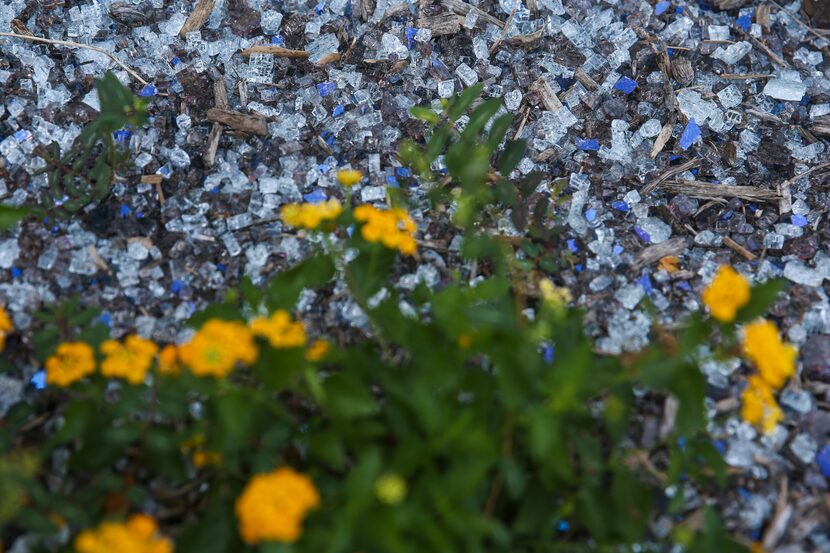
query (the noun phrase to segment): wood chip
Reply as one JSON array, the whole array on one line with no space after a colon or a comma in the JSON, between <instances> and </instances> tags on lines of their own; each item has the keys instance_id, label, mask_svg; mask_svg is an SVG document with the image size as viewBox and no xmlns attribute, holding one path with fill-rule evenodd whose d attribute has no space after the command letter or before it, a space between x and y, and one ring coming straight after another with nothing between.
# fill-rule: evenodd
<instances>
[{"instance_id":1,"label":"wood chip","mask_svg":"<svg viewBox=\"0 0 830 553\"><path fill-rule=\"evenodd\" d=\"M529 87L529 90L538 94L547 111L555 111L563 107L561 102L556 95L544 77L541 77Z\"/></svg>"},{"instance_id":2,"label":"wood chip","mask_svg":"<svg viewBox=\"0 0 830 553\"><path fill-rule=\"evenodd\" d=\"M161 183L163 179L162 175L154 174L149 175L142 175L140 179L140 183L145 184L150 184L155 185Z\"/></svg>"},{"instance_id":3,"label":"wood chip","mask_svg":"<svg viewBox=\"0 0 830 553\"><path fill-rule=\"evenodd\" d=\"M302 59L309 58L309 53L303 50L299 50L289 49L273 45L256 45L245 49L240 52L242 56L249 56L253 54L269 54L276 57Z\"/></svg>"},{"instance_id":4,"label":"wood chip","mask_svg":"<svg viewBox=\"0 0 830 553\"><path fill-rule=\"evenodd\" d=\"M747 186L728 185L716 184L698 181L664 181L657 186L662 190L676 194L683 194L692 198L703 199L714 199L737 198L749 201L766 202L778 202L781 198L780 194L774 190Z\"/></svg>"},{"instance_id":5,"label":"wood chip","mask_svg":"<svg viewBox=\"0 0 830 553\"><path fill-rule=\"evenodd\" d=\"M724 245L725 245L749 261L755 260L757 256L736 242L728 236L724 236L723 241Z\"/></svg>"},{"instance_id":6,"label":"wood chip","mask_svg":"<svg viewBox=\"0 0 830 553\"><path fill-rule=\"evenodd\" d=\"M267 136L268 132L266 122L262 117L248 115L235 111L219 108L210 108L207 113L207 120L217 123L221 123L227 126L240 131L260 136Z\"/></svg>"},{"instance_id":7,"label":"wood chip","mask_svg":"<svg viewBox=\"0 0 830 553\"><path fill-rule=\"evenodd\" d=\"M215 81L213 86L214 100L214 107L225 109L229 107L226 85L225 84L224 79L220 78L219 80Z\"/></svg>"},{"instance_id":8,"label":"wood chip","mask_svg":"<svg viewBox=\"0 0 830 553\"><path fill-rule=\"evenodd\" d=\"M477 12L479 18L502 29L504 28L504 22L476 7L461 0L443 0L443 5L451 11L459 15L466 16L469 11L473 10ZM446 15L441 16L446 18Z\"/></svg>"},{"instance_id":9,"label":"wood chip","mask_svg":"<svg viewBox=\"0 0 830 553\"><path fill-rule=\"evenodd\" d=\"M664 181L672 177L673 176L684 172L699 165L702 160L700 157L695 157L678 166L672 167L667 170L647 185L641 190L641 195L645 196L658 187ZM661 129L661 135L663 132Z\"/></svg>"},{"instance_id":10,"label":"wood chip","mask_svg":"<svg viewBox=\"0 0 830 553\"><path fill-rule=\"evenodd\" d=\"M223 130L221 123L214 123L211 129L208 139L208 145L203 156L203 160L206 166L210 167L214 165L216 155Z\"/></svg>"},{"instance_id":11,"label":"wood chip","mask_svg":"<svg viewBox=\"0 0 830 553\"><path fill-rule=\"evenodd\" d=\"M643 249L638 256L633 265L634 269L638 271L668 256L678 256L684 253L688 246L686 237L675 237L658 244L651 245Z\"/></svg>"},{"instance_id":12,"label":"wood chip","mask_svg":"<svg viewBox=\"0 0 830 553\"><path fill-rule=\"evenodd\" d=\"M765 551L773 551L785 533L794 510L788 499L788 480L786 474L782 474L779 483L779 492L774 513L771 521L767 527L762 539L762 544Z\"/></svg>"},{"instance_id":13,"label":"wood chip","mask_svg":"<svg viewBox=\"0 0 830 553\"><path fill-rule=\"evenodd\" d=\"M91 244L87 247L87 251L90 257L93 262L99 269L111 274L112 272L106 261L102 258L95 245Z\"/></svg>"},{"instance_id":14,"label":"wood chip","mask_svg":"<svg viewBox=\"0 0 830 553\"><path fill-rule=\"evenodd\" d=\"M536 42L543 36L545 28L541 26L538 30L533 33L524 35L519 35L511 37L507 42L512 45L521 47L530 45Z\"/></svg>"},{"instance_id":15,"label":"wood chip","mask_svg":"<svg viewBox=\"0 0 830 553\"><path fill-rule=\"evenodd\" d=\"M668 141L671 137L674 126L674 122L667 122L662 128L656 137L654 145L650 154L653 159L662 151Z\"/></svg>"},{"instance_id":16,"label":"wood chip","mask_svg":"<svg viewBox=\"0 0 830 553\"><path fill-rule=\"evenodd\" d=\"M597 82L591 78L589 74L580 67L575 70L574 75L577 81L578 81L590 91L596 90L599 86Z\"/></svg>"},{"instance_id":17,"label":"wood chip","mask_svg":"<svg viewBox=\"0 0 830 553\"><path fill-rule=\"evenodd\" d=\"M755 21L768 32L770 31L770 15L771 9L768 4L762 4L755 9Z\"/></svg>"},{"instance_id":18,"label":"wood chip","mask_svg":"<svg viewBox=\"0 0 830 553\"><path fill-rule=\"evenodd\" d=\"M186 38L187 33L198 31L205 23L208 19L214 7L215 0L199 0L199 2L188 17L181 29L178 35L182 38Z\"/></svg>"}]
</instances>

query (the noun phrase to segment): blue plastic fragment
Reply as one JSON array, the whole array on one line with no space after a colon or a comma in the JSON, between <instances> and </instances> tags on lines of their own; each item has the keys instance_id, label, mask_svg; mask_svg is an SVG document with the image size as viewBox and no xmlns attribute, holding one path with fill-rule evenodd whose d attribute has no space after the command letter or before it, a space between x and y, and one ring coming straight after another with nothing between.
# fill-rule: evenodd
<instances>
[{"instance_id":1,"label":"blue plastic fragment","mask_svg":"<svg viewBox=\"0 0 830 553\"><path fill-rule=\"evenodd\" d=\"M791 218L791 223L799 227L803 227L807 225L809 223L808 222L807 218L802 215L792 215Z\"/></svg>"},{"instance_id":2,"label":"blue plastic fragment","mask_svg":"<svg viewBox=\"0 0 830 553\"><path fill-rule=\"evenodd\" d=\"M177 65L181 62L181 60L179 56L175 57L171 60L170 64L175 67Z\"/></svg>"},{"instance_id":3,"label":"blue plastic fragment","mask_svg":"<svg viewBox=\"0 0 830 553\"><path fill-rule=\"evenodd\" d=\"M399 188L399 184L396 177L393 175L386 175L385 180L386 184L391 187L395 188Z\"/></svg>"},{"instance_id":4,"label":"blue plastic fragment","mask_svg":"<svg viewBox=\"0 0 830 553\"><path fill-rule=\"evenodd\" d=\"M158 92L156 86L152 83L147 83L138 94L141 97L151 97L155 96Z\"/></svg>"},{"instance_id":5,"label":"blue plastic fragment","mask_svg":"<svg viewBox=\"0 0 830 553\"><path fill-rule=\"evenodd\" d=\"M722 220L727 221L731 219L733 217L734 213L732 210L728 210L722 217Z\"/></svg>"},{"instance_id":6,"label":"blue plastic fragment","mask_svg":"<svg viewBox=\"0 0 830 553\"><path fill-rule=\"evenodd\" d=\"M744 15L737 18L736 23L739 27L748 32L750 29L752 24L751 19L748 15Z\"/></svg>"},{"instance_id":7,"label":"blue plastic fragment","mask_svg":"<svg viewBox=\"0 0 830 553\"><path fill-rule=\"evenodd\" d=\"M406 167L396 167L395 172L398 177L405 178L409 178L412 174L410 169Z\"/></svg>"},{"instance_id":8,"label":"blue plastic fragment","mask_svg":"<svg viewBox=\"0 0 830 553\"><path fill-rule=\"evenodd\" d=\"M568 521L564 519L562 519L557 523L556 527L557 531L561 532L565 532L569 530L570 529L570 525Z\"/></svg>"},{"instance_id":9,"label":"blue plastic fragment","mask_svg":"<svg viewBox=\"0 0 830 553\"><path fill-rule=\"evenodd\" d=\"M585 151L596 151L600 149L600 145L598 139L585 139L578 142L578 149Z\"/></svg>"},{"instance_id":10,"label":"blue plastic fragment","mask_svg":"<svg viewBox=\"0 0 830 553\"><path fill-rule=\"evenodd\" d=\"M643 272L642 276L636 280L636 284L640 285L649 296L653 291L653 286L648 272Z\"/></svg>"},{"instance_id":11,"label":"blue plastic fragment","mask_svg":"<svg viewBox=\"0 0 830 553\"><path fill-rule=\"evenodd\" d=\"M122 203L120 207L120 215L122 219L125 218L132 213L132 209L126 204Z\"/></svg>"},{"instance_id":12,"label":"blue plastic fragment","mask_svg":"<svg viewBox=\"0 0 830 553\"><path fill-rule=\"evenodd\" d=\"M684 6L680 6L675 8L675 14L682 14L684 10Z\"/></svg>"},{"instance_id":13,"label":"blue plastic fragment","mask_svg":"<svg viewBox=\"0 0 830 553\"><path fill-rule=\"evenodd\" d=\"M171 290L174 294L178 294L181 292L185 285L185 283L181 280L176 279L172 281L171 286Z\"/></svg>"},{"instance_id":14,"label":"blue plastic fragment","mask_svg":"<svg viewBox=\"0 0 830 553\"><path fill-rule=\"evenodd\" d=\"M412 49L414 45L414 39L418 29L410 26L405 27L405 34L407 41L407 45L409 49Z\"/></svg>"},{"instance_id":15,"label":"blue plastic fragment","mask_svg":"<svg viewBox=\"0 0 830 553\"><path fill-rule=\"evenodd\" d=\"M325 3L321 1L314 7L315 11L318 15L322 14L322 12L325 7Z\"/></svg>"},{"instance_id":16,"label":"blue plastic fragment","mask_svg":"<svg viewBox=\"0 0 830 553\"><path fill-rule=\"evenodd\" d=\"M336 90L336 83L332 82L324 82L316 85L317 91L321 97L325 97L332 93Z\"/></svg>"},{"instance_id":17,"label":"blue plastic fragment","mask_svg":"<svg viewBox=\"0 0 830 553\"><path fill-rule=\"evenodd\" d=\"M22 129L17 131L13 134L13 138L19 143L23 143L33 138L33 133L26 129Z\"/></svg>"},{"instance_id":18,"label":"blue plastic fragment","mask_svg":"<svg viewBox=\"0 0 830 553\"><path fill-rule=\"evenodd\" d=\"M576 253L579 252L579 248L577 244L575 239L568 239L566 242L568 248L572 253Z\"/></svg>"},{"instance_id":19,"label":"blue plastic fragment","mask_svg":"<svg viewBox=\"0 0 830 553\"><path fill-rule=\"evenodd\" d=\"M104 311L98 316L97 321L106 326L109 328L112 324L112 318L109 312Z\"/></svg>"},{"instance_id":20,"label":"blue plastic fragment","mask_svg":"<svg viewBox=\"0 0 830 553\"><path fill-rule=\"evenodd\" d=\"M771 112L774 115L778 115L782 113L785 109L785 104L780 102L773 105Z\"/></svg>"},{"instance_id":21,"label":"blue plastic fragment","mask_svg":"<svg viewBox=\"0 0 830 553\"><path fill-rule=\"evenodd\" d=\"M544 361L548 364L552 364L554 359L554 346L546 343L543 347L543 357Z\"/></svg>"},{"instance_id":22,"label":"blue plastic fragment","mask_svg":"<svg viewBox=\"0 0 830 553\"><path fill-rule=\"evenodd\" d=\"M629 211L629 207L627 203L623 200L618 200L611 203L611 207L616 210L619 211L623 212L627 212Z\"/></svg>"},{"instance_id":23,"label":"blue plastic fragment","mask_svg":"<svg viewBox=\"0 0 830 553\"><path fill-rule=\"evenodd\" d=\"M654 11L655 15L659 16L666 12L670 6L670 2L666 1L661 1L656 4Z\"/></svg>"},{"instance_id":24,"label":"blue plastic fragment","mask_svg":"<svg viewBox=\"0 0 830 553\"><path fill-rule=\"evenodd\" d=\"M574 267L577 273L581 273L583 270L583 264L579 263L581 264L576 264Z\"/></svg>"},{"instance_id":25,"label":"blue plastic fragment","mask_svg":"<svg viewBox=\"0 0 830 553\"><path fill-rule=\"evenodd\" d=\"M641 228L635 225L634 229L636 234L644 241L648 243L652 242L651 241L650 235L644 230Z\"/></svg>"},{"instance_id":26,"label":"blue plastic fragment","mask_svg":"<svg viewBox=\"0 0 830 553\"><path fill-rule=\"evenodd\" d=\"M343 105L339 104L333 108L332 112L332 116L335 118L341 116L345 112L345 108Z\"/></svg>"},{"instance_id":27,"label":"blue plastic fragment","mask_svg":"<svg viewBox=\"0 0 830 553\"><path fill-rule=\"evenodd\" d=\"M627 94L632 93L637 87L637 82L629 77L623 76L616 82L613 88L621 91Z\"/></svg>"},{"instance_id":28,"label":"blue plastic fragment","mask_svg":"<svg viewBox=\"0 0 830 553\"><path fill-rule=\"evenodd\" d=\"M220 264L216 264L217 270L218 270L223 273L227 272L226 271L226 267L224 264L218 263Z\"/></svg>"},{"instance_id":29,"label":"blue plastic fragment","mask_svg":"<svg viewBox=\"0 0 830 553\"><path fill-rule=\"evenodd\" d=\"M113 137L116 142L122 143L128 141L130 138L132 133L130 131L123 129L114 132Z\"/></svg>"},{"instance_id":30,"label":"blue plastic fragment","mask_svg":"<svg viewBox=\"0 0 830 553\"><path fill-rule=\"evenodd\" d=\"M724 440L719 439L715 440L714 440L712 444L718 452L722 455L724 455L726 451L726 443Z\"/></svg>"},{"instance_id":31,"label":"blue plastic fragment","mask_svg":"<svg viewBox=\"0 0 830 553\"><path fill-rule=\"evenodd\" d=\"M322 189L318 188L310 193L303 196L305 201L308 203L319 203L324 201L328 198L325 193Z\"/></svg>"},{"instance_id":32,"label":"blue plastic fragment","mask_svg":"<svg viewBox=\"0 0 830 553\"><path fill-rule=\"evenodd\" d=\"M42 390L46 388L46 375L45 370L42 369L35 372L31 378L30 383L38 390Z\"/></svg>"},{"instance_id":33,"label":"blue plastic fragment","mask_svg":"<svg viewBox=\"0 0 830 553\"><path fill-rule=\"evenodd\" d=\"M679 288L686 291L690 291L691 287L688 282L684 281L679 281L677 285L678 287Z\"/></svg>"},{"instance_id":34,"label":"blue plastic fragment","mask_svg":"<svg viewBox=\"0 0 830 553\"><path fill-rule=\"evenodd\" d=\"M272 36L271 43L273 45L281 46L285 44L285 42L284 37L283 37L279 35Z\"/></svg>"},{"instance_id":35,"label":"blue plastic fragment","mask_svg":"<svg viewBox=\"0 0 830 553\"><path fill-rule=\"evenodd\" d=\"M826 445L819 451L816 457L816 461L818 465L825 477L830 478L830 445Z\"/></svg>"},{"instance_id":36,"label":"blue plastic fragment","mask_svg":"<svg viewBox=\"0 0 830 553\"><path fill-rule=\"evenodd\" d=\"M612 251L614 255L619 255L624 252L624 248L619 244L615 244L613 247Z\"/></svg>"},{"instance_id":37,"label":"blue plastic fragment","mask_svg":"<svg viewBox=\"0 0 830 553\"><path fill-rule=\"evenodd\" d=\"M684 150L686 150L694 144L701 136L701 130L694 118L691 118L687 124L683 132L679 142L680 147Z\"/></svg>"},{"instance_id":38,"label":"blue plastic fragment","mask_svg":"<svg viewBox=\"0 0 830 553\"><path fill-rule=\"evenodd\" d=\"M13 279L15 279L21 276L23 272L21 268L14 266L11 269L11 275Z\"/></svg>"},{"instance_id":39,"label":"blue plastic fragment","mask_svg":"<svg viewBox=\"0 0 830 553\"><path fill-rule=\"evenodd\" d=\"M585 218L588 222L592 222L596 219L597 213L596 209L593 208L589 208L585 213Z\"/></svg>"}]
</instances>

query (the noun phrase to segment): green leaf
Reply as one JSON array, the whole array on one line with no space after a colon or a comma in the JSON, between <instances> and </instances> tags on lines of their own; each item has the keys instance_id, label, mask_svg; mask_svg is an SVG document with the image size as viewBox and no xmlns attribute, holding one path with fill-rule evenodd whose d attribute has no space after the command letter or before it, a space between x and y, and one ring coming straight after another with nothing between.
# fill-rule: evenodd
<instances>
[{"instance_id":1,"label":"green leaf","mask_svg":"<svg viewBox=\"0 0 830 553\"><path fill-rule=\"evenodd\" d=\"M493 98L482 103L473 111L468 122L465 127L462 133L462 139L475 139L483 130L489 120L498 112L502 102L500 98ZM488 157L492 150L492 148L488 150Z\"/></svg>"},{"instance_id":2,"label":"green leaf","mask_svg":"<svg viewBox=\"0 0 830 553\"><path fill-rule=\"evenodd\" d=\"M288 270L281 273L271 280L265 292L267 306L272 311L276 309L289 309L293 308L301 291L305 288L311 288L324 285L331 279L335 272L335 268L330 258L322 254L317 254L305 260Z\"/></svg>"},{"instance_id":3,"label":"green leaf","mask_svg":"<svg viewBox=\"0 0 830 553\"><path fill-rule=\"evenodd\" d=\"M343 373L337 373L323 382L325 393L325 409L333 418L352 419L372 415L378 411L377 402L365 385L355 378Z\"/></svg>"},{"instance_id":4,"label":"green leaf","mask_svg":"<svg viewBox=\"0 0 830 553\"><path fill-rule=\"evenodd\" d=\"M4 205L0 205L0 230L5 230L15 225L19 221L28 215L32 211L26 208L16 207Z\"/></svg>"},{"instance_id":5,"label":"green leaf","mask_svg":"<svg viewBox=\"0 0 830 553\"><path fill-rule=\"evenodd\" d=\"M436 129L426 146L425 154L426 160L430 163L434 161L441 153L443 153L449 141L451 135L450 128L443 126Z\"/></svg>"},{"instance_id":6,"label":"green leaf","mask_svg":"<svg viewBox=\"0 0 830 553\"><path fill-rule=\"evenodd\" d=\"M177 553L226 553L230 551L243 551L241 544L234 545L236 528L235 527L236 518L232 509L232 502L219 498L213 498L206 513L201 516L197 523L187 528L177 541L175 549Z\"/></svg>"},{"instance_id":7,"label":"green leaf","mask_svg":"<svg viewBox=\"0 0 830 553\"><path fill-rule=\"evenodd\" d=\"M516 141L511 141L506 145L498 164L498 169L501 174L506 177L516 168L524 155L526 148L526 142L523 140L514 140Z\"/></svg>"},{"instance_id":8,"label":"green leaf","mask_svg":"<svg viewBox=\"0 0 830 553\"><path fill-rule=\"evenodd\" d=\"M481 93L484 86L482 83L478 83L468 88L452 101L451 105L448 111L448 116L455 121L465 113L469 107Z\"/></svg>"},{"instance_id":9,"label":"green leaf","mask_svg":"<svg viewBox=\"0 0 830 553\"><path fill-rule=\"evenodd\" d=\"M412 106L409 111L412 116L428 123L434 124L438 124L440 120L438 114L434 112L431 108L427 107L419 106Z\"/></svg>"},{"instance_id":10,"label":"green leaf","mask_svg":"<svg viewBox=\"0 0 830 553\"><path fill-rule=\"evenodd\" d=\"M495 151L501 143L513 120L513 114L504 114L496 119L490 129L487 142L491 152Z\"/></svg>"},{"instance_id":11,"label":"green leaf","mask_svg":"<svg viewBox=\"0 0 830 553\"><path fill-rule=\"evenodd\" d=\"M764 315L777 298L778 294L782 292L786 286L786 279L771 279L766 282L752 287L750 300L744 307L737 312L736 318L736 322L749 322L756 318Z\"/></svg>"}]
</instances>

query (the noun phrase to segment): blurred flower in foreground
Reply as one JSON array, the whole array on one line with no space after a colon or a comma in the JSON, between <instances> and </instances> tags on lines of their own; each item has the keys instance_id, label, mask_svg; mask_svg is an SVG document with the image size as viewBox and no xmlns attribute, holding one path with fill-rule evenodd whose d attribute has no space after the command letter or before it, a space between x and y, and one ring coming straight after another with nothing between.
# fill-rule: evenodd
<instances>
[{"instance_id":1,"label":"blurred flower in foreground","mask_svg":"<svg viewBox=\"0 0 830 553\"><path fill-rule=\"evenodd\" d=\"M724 265L720 267L713 280L703 291L701 295L703 301L709 309L711 316L722 322L730 322L734 320L738 310L747 304L750 298L750 287L746 278L729 266Z\"/></svg>"}]
</instances>

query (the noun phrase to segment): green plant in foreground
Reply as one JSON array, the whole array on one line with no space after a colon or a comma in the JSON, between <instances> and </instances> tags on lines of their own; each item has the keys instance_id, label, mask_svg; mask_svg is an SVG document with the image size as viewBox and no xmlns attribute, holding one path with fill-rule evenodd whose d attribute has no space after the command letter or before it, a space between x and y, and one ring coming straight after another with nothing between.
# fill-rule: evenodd
<instances>
[{"instance_id":1,"label":"green plant in foreground","mask_svg":"<svg viewBox=\"0 0 830 553\"><path fill-rule=\"evenodd\" d=\"M114 133L126 128L136 128L147 122L146 102L135 95L111 73L107 72L102 79L96 81L100 107L100 114L85 127L69 151L62 154L58 143L53 141L48 147L39 147L36 152L47 164L39 173L47 173L49 188L43 203L50 211L59 214L73 214L92 202L102 200L109 192L116 173L124 167L129 158L129 150L117 144Z\"/></svg>"},{"instance_id":2,"label":"green plant in foreground","mask_svg":"<svg viewBox=\"0 0 830 553\"><path fill-rule=\"evenodd\" d=\"M564 296L545 283L541 301L528 297L510 243L481 233L468 220L461 256L489 269L474 286L455 271L437 291L422 286L405 296L387 285L394 264L407 262L409 220L401 208L385 216L375 208L333 205L292 207L282 215L288 223L321 234L323 247L261 288L248 281L190 321L197 334L187 344L165 346L154 360L145 342L132 347L130 339L104 347L94 315L67 304L57 309L59 323L41 331L37 354L69 377L78 362L59 354L57 341L89 342L97 353L96 363L142 379L108 379L98 370L62 388L49 387L43 399L15 406L0 425L0 488L14 490L14 500L0 504L0 526L45 537L41 550L72 551L72 537L109 519L128 522L85 534L90 545L108 530L138 541L147 539L128 515L151 513L179 552L343 553L631 551L662 551L674 544L686 552L745 551L708 507L687 510L682 484L692 481L704 496L716 496L726 477L721 459L705 430L704 381L695 361L699 345L710 342L716 323L701 316L693 317L676 336L665 333L639 353L625 358L598 356L583 329L582 312L563 306ZM371 338L351 342L317 336L291 313L304 288L327 293L337 274L370 321ZM635 387L658 399L673 395L678 406L672 429L651 451L637 448L629 439L636 426ZM485 207L493 200L488 159L479 156L487 166L461 172L449 162L448 186L461 188L457 201ZM755 290L735 320L743 321L764 311L775 293L769 288ZM668 537L658 541L647 524L658 511L677 521ZM474 150L490 140L485 119L466 145ZM716 326L727 336L723 352L735 334L731 326ZM390 227L402 236L383 242ZM524 314L528 304L535 308L534 318Z\"/></svg>"}]
</instances>

